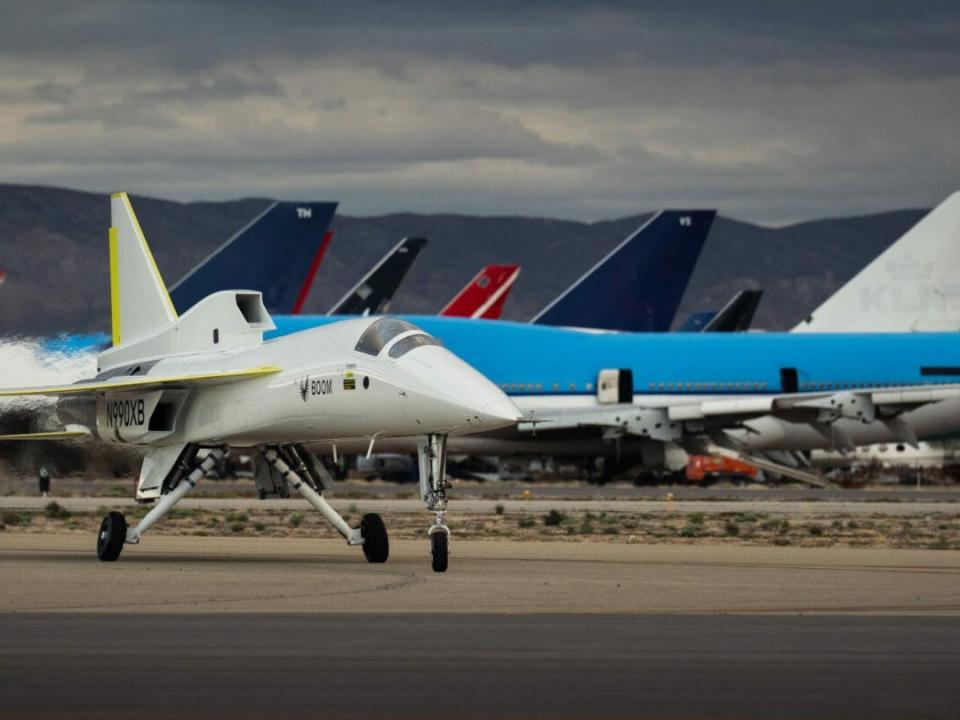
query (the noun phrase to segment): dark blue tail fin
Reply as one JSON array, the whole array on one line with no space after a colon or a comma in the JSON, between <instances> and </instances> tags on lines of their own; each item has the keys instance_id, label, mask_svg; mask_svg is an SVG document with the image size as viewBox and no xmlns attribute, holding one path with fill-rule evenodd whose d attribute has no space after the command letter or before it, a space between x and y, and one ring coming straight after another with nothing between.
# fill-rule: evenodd
<instances>
[{"instance_id":1,"label":"dark blue tail fin","mask_svg":"<svg viewBox=\"0 0 960 720\"><path fill-rule=\"evenodd\" d=\"M548 325L642 332L664 332L669 330L715 215L714 210L686 211L667 210L659 212L537 315L531 322Z\"/></svg>"},{"instance_id":2,"label":"dark blue tail fin","mask_svg":"<svg viewBox=\"0 0 960 720\"><path fill-rule=\"evenodd\" d=\"M261 290L266 308L273 314L296 313L302 304L329 240L328 230L338 203L314 203L276 202L269 206L258 216L174 285L169 292L178 313L183 313L210 293L231 289Z\"/></svg>"},{"instance_id":3,"label":"dark blue tail fin","mask_svg":"<svg viewBox=\"0 0 960 720\"><path fill-rule=\"evenodd\" d=\"M426 238L409 237L403 239L376 264L372 269L331 308L327 315L367 315L386 313L393 297L422 248L428 243Z\"/></svg>"},{"instance_id":4,"label":"dark blue tail fin","mask_svg":"<svg viewBox=\"0 0 960 720\"><path fill-rule=\"evenodd\" d=\"M702 332L717 315L717 311L704 311L700 312L691 313L684 322L678 329L677 332Z\"/></svg>"}]
</instances>

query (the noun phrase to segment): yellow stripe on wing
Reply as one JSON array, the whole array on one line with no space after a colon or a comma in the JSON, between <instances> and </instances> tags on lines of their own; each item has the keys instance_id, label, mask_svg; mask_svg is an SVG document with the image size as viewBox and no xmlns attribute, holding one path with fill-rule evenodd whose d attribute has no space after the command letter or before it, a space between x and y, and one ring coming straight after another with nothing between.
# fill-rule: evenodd
<instances>
[{"instance_id":1,"label":"yellow stripe on wing","mask_svg":"<svg viewBox=\"0 0 960 720\"><path fill-rule=\"evenodd\" d=\"M135 390L168 385L185 384L216 384L220 382L229 382L255 378L279 373L281 368L274 366L263 366L257 368L217 372L188 374L176 376L161 376L123 377L119 379L96 382L82 382L69 385L0 389L0 397L8 397L32 395L75 395L101 392Z\"/></svg>"},{"instance_id":2,"label":"yellow stripe on wing","mask_svg":"<svg viewBox=\"0 0 960 720\"><path fill-rule=\"evenodd\" d=\"M0 435L0 442L13 441L34 441L51 440L70 439L84 437L90 437L90 433L81 431L53 431L51 432L45 432L16 434Z\"/></svg>"}]
</instances>

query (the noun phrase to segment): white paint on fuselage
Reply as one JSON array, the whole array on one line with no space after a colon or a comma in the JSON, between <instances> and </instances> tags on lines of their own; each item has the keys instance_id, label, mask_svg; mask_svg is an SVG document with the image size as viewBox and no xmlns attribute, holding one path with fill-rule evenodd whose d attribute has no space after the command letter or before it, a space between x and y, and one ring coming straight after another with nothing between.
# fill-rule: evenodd
<instances>
[{"instance_id":1,"label":"white paint on fuselage","mask_svg":"<svg viewBox=\"0 0 960 720\"><path fill-rule=\"evenodd\" d=\"M390 343L376 357L354 350L360 336L374 320L361 319L337 323L285 336L258 346L227 351L197 353L158 360L147 376L167 377L275 366L282 369L277 374L216 385L196 385L191 391L174 432L163 439L164 444L221 442L237 446L279 442L305 442L379 436L422 436L428 433L458 433L491 430L513 424L520 414L499 388L441 346L419 346L397 359L389 358ZM302 394L305 381L308 393Z\"/></svg>"}]
</instances>

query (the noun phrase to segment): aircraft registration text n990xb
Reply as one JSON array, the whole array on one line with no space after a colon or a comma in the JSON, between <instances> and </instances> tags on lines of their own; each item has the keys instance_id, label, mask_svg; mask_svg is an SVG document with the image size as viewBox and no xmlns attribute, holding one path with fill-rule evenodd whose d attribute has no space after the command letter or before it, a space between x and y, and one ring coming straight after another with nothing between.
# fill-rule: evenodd
<instances>
[{"instance_id":1,"label":"aircraft registration text n990xb","mask_svg":"<svg viewBox=\"0 0 960 720\"><path fill-rule=\"evenodd\" d=\"M121 427L142 426L145 421L145 403L143 398L106 401L106 422L108 428Z\"/></svg>"}]
</instances>

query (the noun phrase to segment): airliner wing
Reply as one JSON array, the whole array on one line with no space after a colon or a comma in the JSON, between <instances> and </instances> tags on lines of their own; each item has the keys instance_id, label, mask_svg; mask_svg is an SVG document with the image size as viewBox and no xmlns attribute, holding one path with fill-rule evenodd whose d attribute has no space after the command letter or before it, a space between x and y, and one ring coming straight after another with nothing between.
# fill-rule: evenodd
<instances>
[{"instance_id":1,"label":"airliner wing","mask_svg":"<svg viewBox=\"0 0 960 720\"><path fill-rule=\"evenodd\" d=\"M263 366L250 369L165 376L145 376L135 377L125 376L99 381L84 381L73 384L0 389L0 397L39 396L58 396L127 391L132 390L142 391L172 386L187 386L205 384L218 384L271 375L280 372L280 368L272 366Z\"/></svg>"},{"instance_id":2,"label":"airliner wing","mask_svg":"<svg viewBox=\"0 0 960 720\"><path fill-rule=\"evenodd\" d=\"M518 426L520 431L537 432L592 427L604 430L609 435L630 435L668 442L679 442L712 429L733 429L750 420L770 415L790 422L828 424L844 419L866 422L880 421L887 424L905 443L916 444L916 437L899 415L925 405L960 398L960 384L945 384L934 387L919 386L816 392L730 398L675 398L663 403L645 405L642 400L631 404L618 404L566 410L554 408L528 413Z\"/></svg>"},{"instance_id":3,"label":"airliner wing","mask_svg":"<svg viewBox=\"0 0 960 720\"><path fill-rule=\"evenodd\" d=\"M706 400L698 402L671 405L668 412L670 419L678 421L705 420L738 420L765 415L770 415L800 422L846 418L867 422L893 416L924 405L960 397L960 383L934 386L911 386L895 388L854 389L831 392L821 392L750 397L739 399Z\"/></svg>"}]
</instances>

